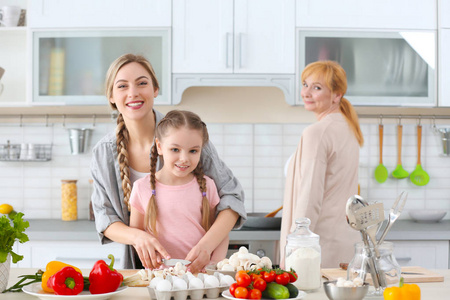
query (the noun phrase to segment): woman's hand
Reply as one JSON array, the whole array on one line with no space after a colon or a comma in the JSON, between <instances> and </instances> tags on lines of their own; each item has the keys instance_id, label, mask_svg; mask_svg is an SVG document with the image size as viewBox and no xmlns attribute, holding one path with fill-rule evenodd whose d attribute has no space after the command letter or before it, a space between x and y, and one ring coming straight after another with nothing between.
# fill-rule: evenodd
<instances>
[{"instance_id":1,"label":"woman's hand","mask_svg":"<svg viewBox=\"0 0 450 300\"><path fill-rule=\"evenodd\" d=\"M142 230L140 230L141 233L137 235L134 241L133 245L144 267L150 269L159 268L162 263L162 258L170 259L170 255L155 237L151 234Z\"/></svg>"},{"instance_id":2,"label":"woman's hand","mask_svg":"<svg viewBox=\"0 0 450 300\"><path fill-rule=\"evenodd\" d=\"M196 273L201 272L210 261L211 255L211 251L199 244L197 244L188 254L185 259L191 261L191 265L188 265L188 271L189 269L192 273Z\"/></svg>"}]
</instances>

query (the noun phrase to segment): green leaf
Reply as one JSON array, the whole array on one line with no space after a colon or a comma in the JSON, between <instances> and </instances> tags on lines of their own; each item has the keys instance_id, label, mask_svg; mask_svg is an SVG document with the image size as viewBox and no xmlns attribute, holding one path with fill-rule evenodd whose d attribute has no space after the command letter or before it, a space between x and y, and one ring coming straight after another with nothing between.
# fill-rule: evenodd
<instances>
[{"instance_id":1,"label":"green leaf","mask_svg":"<svg viewBox=\"0 0 450 300\"><path fill-rule=\"evenodd\" d=\"M11 254L14 264L23 259L23 256L17 254L12 251L15 242L17 241L21 243L27 242L29 239L27 235L23 232L29 227L29 222L23 220L24 214L19 212L12 219L12 224L8 217L4 214L0 219L0 263L5 262L9 252Z\"/></svg>"}]
</instances>

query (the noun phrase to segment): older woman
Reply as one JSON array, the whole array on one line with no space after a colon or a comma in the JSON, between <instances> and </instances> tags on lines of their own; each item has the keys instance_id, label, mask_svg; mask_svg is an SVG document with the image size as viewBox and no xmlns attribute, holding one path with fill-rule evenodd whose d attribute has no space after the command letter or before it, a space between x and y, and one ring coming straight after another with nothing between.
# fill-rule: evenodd
<instances>
[{"instance_id":1,"label":"older woman","mask_svg":"<svg viewBox=\"0 0 450 300\"><path fill-rule=\"evenodd\" d=\"M320 236L320 242L322 250L322 267L338 267L340 262L349 262L354 255L354 243L360 241L359 233L351 228L347 223L345 207L348 198L358 192L358 177L359 149L363 144L363 137L361 132L357 115L353 107L347 99L343 97L347 89L346 73L338 63L331 61L319 61L309 64L303 71L301 77L302 83L301 96L304 102L305 109L314 113L318 122L309 126L304 130L296 151L289 164L286 181L280 245L281 264L284 268L286 238L295 228L295 219L302 217L308 217L311 221L310 229Z\"/></svg>"}]
</instances>

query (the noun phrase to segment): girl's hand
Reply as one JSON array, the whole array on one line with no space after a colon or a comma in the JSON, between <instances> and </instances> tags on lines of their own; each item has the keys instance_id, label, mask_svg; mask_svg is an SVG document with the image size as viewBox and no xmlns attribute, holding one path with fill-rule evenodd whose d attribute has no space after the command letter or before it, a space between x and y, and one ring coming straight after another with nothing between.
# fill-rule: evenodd
<instances>
[{"instance_id":1,"label":"girl's hand","mask_svg":"<svg viewBox=\"0 0 450 300\"><path fill-rule=\"evenodd\" d=\"M144 267L150 269L159 268L162 263L162 258L170 259L170 255L155 237L151 234L142 230L135 240L133 245Z\"/></svg>"},{"instance_id":2,"label":"girl's hand","mask_svg":"<svg viewBox=\"0 0 450 300\"><path fill-rule=\"evenodd\" d=\"M211 256L211 252L207 249L198 244L188 253L188 254L185 259L191 261L191 264L188 265L188 271L189 269L192 273L196 273L201 272L210 261Z\"/></svg>"}]
</instances>

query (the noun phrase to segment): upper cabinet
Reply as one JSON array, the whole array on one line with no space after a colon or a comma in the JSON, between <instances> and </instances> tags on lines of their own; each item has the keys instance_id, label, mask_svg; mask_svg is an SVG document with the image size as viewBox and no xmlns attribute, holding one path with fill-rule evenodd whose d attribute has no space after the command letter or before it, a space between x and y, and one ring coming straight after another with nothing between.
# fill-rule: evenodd
<instances>
[{"instance_id":1,"label":"upper cabinet","mask_svg":"<svg viewBox=\"0 0 450 300\"><path fill-rule=\"evenodd\" d=\"M104 87L105 75L111 63L118 57L126 53L143 54L152 64L160 84L159 96L155 99L155 105L170 104L170 75L170 29L164 29L95 29L91 28L78 30L64 29L55 30L45 29L32 29L32 100L34 105L104 105L108 103L105 96Z\"/></svg>"},{"instance_id":2,"label":"upper cabinet","mask_svg":"<svg viewBox=\"0 0 450 300\"><path fill-rule=\"evenodd\" d=\"M450 107L450 1L446 0L439 0L439 22L440 26L439 31L439 84L438 82L439 90L439 106Z\"/></svg>"},{"instance_id":3,"label":"upper cabinet","mask_svg":"<svg viewBox=\"0 0 450 300\"><path fill-rule=\"evenodd\" d=\"M393 1L389 0L349 0L343 1L321 0L297 0L296 11L297 9L297 15L296 23L297 27L330 28L394 29L437 29L437 24L436 20L437 8L436 1L412 0L397 0Z\"/></svg>"},{"instance_id":4,"label":"upper cabinet","mask_svg":"<svg viewBox=\"0 0 450 300\"><path fill-rule=\"evenodd\" d=\"M285 0L281 1L267 0L173 0L173 73L207 73L272 74L295 74L295 0Z\"/></svg>"},{"instance_id":5,"label":"upper cabinet","mask_svg":"<svg viewBox=\"0 0 450 300\"><path fill-rule=\"evenodd\" d=\"M28 26L34 28L76 28L99 27L152 27L156 26L171 27L171 1L151 0L80 0L72 1L50 0L33 0L28 2Z\"/></svg>"}]
</instances>

